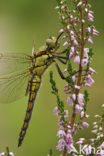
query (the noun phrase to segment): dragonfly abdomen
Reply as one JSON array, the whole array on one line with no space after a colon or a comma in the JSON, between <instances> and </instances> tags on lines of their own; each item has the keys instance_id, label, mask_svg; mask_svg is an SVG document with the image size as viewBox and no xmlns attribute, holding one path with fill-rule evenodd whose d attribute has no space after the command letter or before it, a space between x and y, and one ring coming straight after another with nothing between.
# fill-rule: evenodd
<instances>
[{"instance_id":1,"label":"dragonfly abdomen","mask_svg":"<svg viewBox=\"0 0 104 156\"><path fill-rule=\"evenodd\" d=\"M21 146L23 140L26 133L27 127L28 129L29 122L31 117L34 104L34 102L36 98L37 93L40 86L41 78L40 77L36 75L37 76L35 76L30 80L28 86L29 84L29 96L28 105L24 121L20 134L18 143L18 147Z\"/></svg>"}]
</instances>

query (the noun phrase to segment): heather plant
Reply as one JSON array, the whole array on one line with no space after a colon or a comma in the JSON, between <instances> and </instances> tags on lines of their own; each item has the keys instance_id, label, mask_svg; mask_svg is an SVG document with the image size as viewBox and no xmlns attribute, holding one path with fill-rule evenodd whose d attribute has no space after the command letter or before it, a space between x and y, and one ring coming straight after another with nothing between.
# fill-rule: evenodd
<instances>
[{"instance_id":1,"label":"heather plant","mask_svg":"<svg viewBox=\"0 0 104 156\"><path fill-rule=\"evenodd\" d=\"M60 97L56 82L55 83L53 72L50 72L50 81L52 89L52 93L56 96L57 101L57 105L54 109L54 113L57 117L58 125L58 130L57 135L58 139L58 143L56 147L57 150L60 151L60 156L67 156L88 155L95 156L99 155L100 156L104 156L104 114L100 115L95 115L95 120L92 124L94 128L90 131L93 135L93 138L79 138L77 141L75 138L79 130L83 130L89 127L89 124L85 121L88 120L89 116L87 113L87 105L89 101L89 94L86 88L90 88L95 82L92 76L97 74L95 70L91 66L93 59L93 51L92 46L94 43L94 39L92 39L100 34L93 24L94 20L94 12L92 11L92 7L88 0L57 0L57 5L55 9L57 10L62 27L59 32L61 33L63 32L62 40L64 41L63 47L66 52L67 62L67 66L63 72L65 78L66 84L63 89L65 94L67 95L66 101L62 101ZM69 111L72 107L71 118L69 118ZM48 156L53 156L51 149ZM66 105L68 105L68 109L65 111ZM104 105L101 106L104 107Z\"/></svg>"},{"instance_id":2,"label":"heather plant","mask_svg":"<svg viewBox=\"0 0 104 156\"><path fill-rule=\"evenodd\" d=\"M0 156L14 156L14 154L13 153L9 151L9 147L6 147L6 152L0 153Z\"/></svg>"}]
</instances>

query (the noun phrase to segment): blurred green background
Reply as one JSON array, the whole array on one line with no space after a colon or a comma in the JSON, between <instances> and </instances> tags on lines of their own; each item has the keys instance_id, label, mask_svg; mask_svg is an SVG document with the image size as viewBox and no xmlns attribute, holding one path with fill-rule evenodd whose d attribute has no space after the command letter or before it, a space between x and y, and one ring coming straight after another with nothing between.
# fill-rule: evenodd
<instances>
[{"instance_id":1,"label":"blurred green background","mask_svg":"<svg viewBox=\"0 0 104 156\"><path fill-rule=\"evenodd\" d=\"M17 144L18 138L25 114L27 105L27 99L22 99L12 104L4 105L0 104L0 152L4 151L6 146L9 146L10 151L14 152L15 156L46 156L50 148L54 149L53 150L54 156L57 156L57 153L55 149L57 142L56 136L57 130L57 118L53 114L53 109L56 104L56 98L51 94L50 89L51 89L49 81L49 71L53 70L57 84L60 90L61 97L65 100L63 93L62 87L65 83L59 77L53 64L48 70L43 77L42 85L40 89L35 103L35 107L27 133L22 146L19 148L17 148ZM31 55L31 51L33 44L33 38L36 42L36 49L37 49L44 44L46 38L52 35L57 36L58 32L61 27L61 25L58 20L58 16L56 11L54 9L56 5L56 0L50 0L52 1L46 0L43 1L39 0L0 0L0 52L4 51L11 52L25 52ZM90 90L89 88L90 97L90 101L87 110L91 117L88 122L94 121L93 115L98 113L102 113L101 106L104 102L104 54L103 50L104 42L104 1L92 0L93 9L95 12L95 23L96 27L100 32L100 36L95 39L95 43L93 47L95 55L94 56L94 61L92 65L95 70L99 73L95 77L96 82ZM88 137L90 134L90 129L81 132L80 136L84 137L84 136ZM65 68L61 66L63 70Z\"/></svg>"}]
</instances>

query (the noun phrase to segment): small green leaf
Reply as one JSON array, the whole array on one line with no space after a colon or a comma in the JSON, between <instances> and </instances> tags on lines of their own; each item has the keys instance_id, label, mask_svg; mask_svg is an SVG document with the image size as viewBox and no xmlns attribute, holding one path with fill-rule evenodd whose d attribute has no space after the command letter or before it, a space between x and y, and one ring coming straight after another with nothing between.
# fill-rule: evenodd
<instances>
[{"instance_id":1,"label":"small green leaf","mask_svg":"<svg viewBox=\"0 0 104 156\"><path fill-rule=\"evenodd\" d=\"M50 153L49 151L50 156L52 156L52 149L50 149Z\"/></svg>"},{"instance_id":2,"label":"small green leaf","mask_svg":"<svg viewBox=\"0 0 104 156\"><path fill-rule=\"evenodd\" d=\"M60 114L63 121L65 120L64 117L64 104L62 100L61 102L59 95L58 94L58 90L56 86L56 83L53 79L53 73L51 70L50 75L50 80L52 91L51 92L55 95L56 95L57 100L58 108L61 114Z\"/></svg>"},{"instance_id":3,"label":"small green leaf","mask_svg":"<svg viewBox=\"0 0 104 156\"><path fill-rule=\"evenodd\" d=\"M91 57L94 55L93 50L91 47L89 50L88 56Z\"/></svg>"},{"instance_id":4,"label":"small green leaf","mask_svg":"<svg viewBox=\"0 0 104 156\"><path fill-rule=\"evenodd\" d=\"M84 111L86 111L86 107L89 100L89 95L86 89L84 92Z\"/></svg>"}]
</instances>

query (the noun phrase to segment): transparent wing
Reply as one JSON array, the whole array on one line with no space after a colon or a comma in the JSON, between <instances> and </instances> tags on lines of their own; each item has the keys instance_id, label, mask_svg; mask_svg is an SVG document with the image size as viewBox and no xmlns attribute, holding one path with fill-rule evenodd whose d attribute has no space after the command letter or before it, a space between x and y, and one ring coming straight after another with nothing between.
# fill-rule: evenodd
<instances>
[{"instance_id":1,"label":"transparent wing","mask_svg":"<svg viewBox=\"0 0 104 156\"><path fill-rule=\"evenodd\" d=\"M29 79L30 73L27 71L23 72L25 73L20 73L16 75L14 73L14 75L12 74L4 77L0 77L0 103L9 103L15 101L24 96L25 96L26 91L28 82L28 77Z\"/></svg>"},{"instance_id":2,"label":"transparent wing","mask_svg":"<svg viewBox=\"0 0 104 156\"><path fill-rule=\"evenodd\" d=\"M0 53L0 76L6 74L8 74L14 72L21 71L28 68L29 64L30 62L31 64L31 61L32 57L28 55L24 54L17 53L16 55L16 53L12 54L8 53L10 54L4 53Z\"/></svg>"},{"instance_id":3,"label":"transparent wing","mask_svg":"<svg viewBox=\"0 0 104 156\"><path fill-rule=\"evenodd\" d=\"M29 79L30 74L29 70L31 61L31 56L30 56L23 54L0 54L0 103L9 103L14 101L24 96L25 96L27 86L28 82L28 77Z\"/></svg>"}]
</instances>

